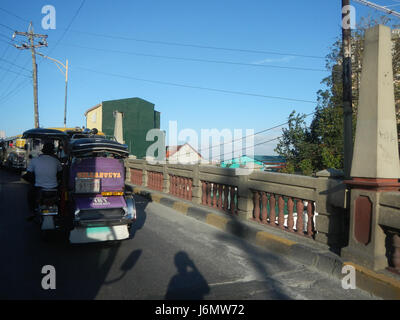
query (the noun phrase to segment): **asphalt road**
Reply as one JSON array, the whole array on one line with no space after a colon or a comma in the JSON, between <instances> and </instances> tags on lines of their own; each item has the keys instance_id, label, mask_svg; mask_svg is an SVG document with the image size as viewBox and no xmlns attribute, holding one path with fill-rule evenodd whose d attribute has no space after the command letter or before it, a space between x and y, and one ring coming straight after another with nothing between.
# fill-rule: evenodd
<instances>
[{"instance_id":1,"label":"asphalt road","mask_svg":"<svg viewBox=\"0 0 400 320\"><path fill-rule=\"evenodd\" d=\"M8 171L0 170L0 299L137 299L141 300L158 299L227 299L245 300L274 299L371 299L371 295L359 290L342 290L341 282L265 251L217 229L158 204L148 202L145 198L136 197L138 212L138 219L131 231L132 235L131 239L115 243L101 243L78 245L72 245L56 238L48 243L41 241L38 226L24 219L28 216L26 201L27 184L21 182L19 176ZM46 265L54 266L56 273L56 289L44 290L41 285L43 277L42 268Z\"/></svg>"}]
</instances>

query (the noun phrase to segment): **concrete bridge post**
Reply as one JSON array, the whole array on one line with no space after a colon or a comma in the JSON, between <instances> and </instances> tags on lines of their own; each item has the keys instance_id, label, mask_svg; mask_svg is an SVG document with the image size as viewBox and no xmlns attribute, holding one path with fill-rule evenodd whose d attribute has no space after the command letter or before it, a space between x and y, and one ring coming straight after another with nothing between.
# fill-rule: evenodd
<instances>
[{"instance_id":1,"label":"concrete bridge post","mask_svg":"<svg viewBox=\"0 0 400 320\"><path fill-rule=\"evenodd\" d=\"M253 206L254 208L253 199L253 194L249 188L248 185L249 176L247 175L241 175L238 179L239 183L238 184L238 217L241 219L250 220L253 216Z\"/></svg>"},{"instance_id":2,"label":"concrete bridge post","mask_svg":"<svg viewBox=\"0 0 400 320\"><path fill-rule=\"evenodd\" d=\"M201 183L199 175L199 164L197 164L193 166L193 175L192 194L192 202L194 202L196 204L201 204L202 201L201 200L202 194Z\"/></svg>"},{"instance_id":3,"label":"concrete bridge post","mask_svg":"<svg viewBox=\"0 0 400 320\"><path fill-rule=\"evenodd\" d=\"M343 257L374 270L379 270L388 267L385 245L386 234L379 222L381 212L379 203L383 193L390 191L399 191L400 168L394 97L391 31L389 27L378 25L366 31L362 73L354 150L351 172L352 179L346 182L351 189L350 204L350 221L349 244L342 252Z\"/></svg>"}]
</instances>

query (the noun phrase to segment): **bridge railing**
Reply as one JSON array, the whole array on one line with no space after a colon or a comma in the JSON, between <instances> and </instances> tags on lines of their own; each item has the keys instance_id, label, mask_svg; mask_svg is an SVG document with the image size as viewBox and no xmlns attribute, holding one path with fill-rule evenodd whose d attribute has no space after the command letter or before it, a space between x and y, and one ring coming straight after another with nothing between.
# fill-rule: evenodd
<instances>
[{"instance_id":1,"label":"bridge railing","mask_svg":"<svg viewBox=\"0 0 400 320\"><path fill-rule=\"evenodd\" d=\"M378 209L379 215L378 221L379 225L382 229L385 235L385 239L384 239L386 250L386 256L388 260L388 269L400 275L400 192L385 192L380 194L379 201L379 205Z\"/></svg>"},{"instance_id":2,"label":"bridge railing","mask_svg":"<svg viewBox=\"0 0 400 320\"><path fill-rule=\"evenodd\" d=\"M319 172L316 177L257 171L249 172L235 169L204 165L156 164L150 164L144 160L130 159L127 162L127 181L134 185L141 186L169 194L173 196L235 216L240 219L256 221L262 224L267 228L272 227L276 229L311 238L336 248L343 246L346 239L346 216L344 212L345 200L345 186L342 182L340 173L328 171Z\"/></svg>"}]
</instances>

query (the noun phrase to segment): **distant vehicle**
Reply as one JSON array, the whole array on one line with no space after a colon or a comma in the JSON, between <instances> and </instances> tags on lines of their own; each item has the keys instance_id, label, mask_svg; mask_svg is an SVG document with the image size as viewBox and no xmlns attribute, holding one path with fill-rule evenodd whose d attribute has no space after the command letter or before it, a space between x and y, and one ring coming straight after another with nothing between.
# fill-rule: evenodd
<instances>
[{"instance_id":1,"label":"distant vehicle","mask_svg":"<svg viewBox=\"0 0 400 320\"><path fill-rule=\"evenodd\" d=\"M22 138L22 135L16 135L18 136L8 137L0 141L0 166L12 169L21 170L21 171L25 170L27 162L26 161L26 152L25 150L26 140Z\"/></svg>"},{"instance_id":2,"label":"distant vehicle","mask_svg":"<svg viewBox=\"0 0 400 320\"><path fill-rule=\"evenodd\" d=\"M78 127L72 128L63 128L53 127L47 129L58 130L64 132L71 138L74 136L76 137L74 138L81 137L86 137L89 135L96 135L105 136L104 133L100 132L96 129L95 130L97 131L94 131L90 129Z\"/></svg>"}]
</instances>

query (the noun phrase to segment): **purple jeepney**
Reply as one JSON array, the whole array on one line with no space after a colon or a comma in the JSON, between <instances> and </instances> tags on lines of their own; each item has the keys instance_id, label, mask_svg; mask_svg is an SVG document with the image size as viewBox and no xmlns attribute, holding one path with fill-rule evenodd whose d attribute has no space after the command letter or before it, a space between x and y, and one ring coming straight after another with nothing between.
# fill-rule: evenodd
<instances>
[{"instance_id":1,"label":"purple jeepney","mask_svg":"<svg viewBox=\"0 0 400 320\"><path fill-rule=\"evenodd\" d=\"M121 240L129 238L129 228L136 218L136 209L133 197L125 191L125 173L124 160L128 155L127 146L100 136L92 136L87 138L72 139L69 145L70 163L68 183L69 197L68 201L72 210L72 228L69 239L71 243L77 243L116 240Z\"/></svg>"}]
</instances>

